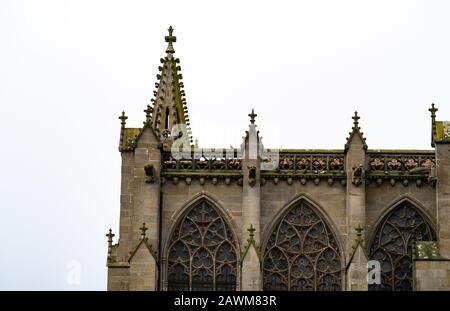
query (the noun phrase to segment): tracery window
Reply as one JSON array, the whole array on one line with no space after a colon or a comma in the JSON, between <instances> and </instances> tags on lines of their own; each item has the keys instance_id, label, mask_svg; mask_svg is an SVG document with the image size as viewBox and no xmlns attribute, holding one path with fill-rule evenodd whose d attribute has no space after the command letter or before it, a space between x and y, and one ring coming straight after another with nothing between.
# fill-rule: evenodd
<instances>
[{"instance_id":1,"label":"tracery window","mask_svg":"<svg viewBox=\"0 0 450 311\"><path fill-rule=\"evenodd\" d=\"M435 234L430 224L426 221L412 204L405 200L389 213L383 220L378 227L370 249L370 255L371 259L378 260L381 265L381 284L377 284L369 285L369 290L385 290L407 291L412 290L413 281L412 276L412 247L413 241L427 241L435 239Z\"/></svg>"},{"instance_id":2,"label":"tracery window","mask_svg":"<svg viewBox=\"0 0 450 311\"><path fill-rule=\"evenodd\" d=\"M263 265L263 290L291 290L295 291L302 290L330 290L334 291L342 289L341 262L339 248L335 237L326 221L319 215L307 201L301 200L287 211L275 227L270 236L264 252Z\"/></svg>"},{"instance_id":3,"label":"tracery window","mask_svg":"<svg viewBox=\"0 0 450 311\"><path fill-rule=\"evenodd\" d=\"M237 277L237 256L235 240L227 223L207 201L203 200L190 208L178 224L171 237L168 256L168 290L235 290Z\"/></svg>"}]
</instances>

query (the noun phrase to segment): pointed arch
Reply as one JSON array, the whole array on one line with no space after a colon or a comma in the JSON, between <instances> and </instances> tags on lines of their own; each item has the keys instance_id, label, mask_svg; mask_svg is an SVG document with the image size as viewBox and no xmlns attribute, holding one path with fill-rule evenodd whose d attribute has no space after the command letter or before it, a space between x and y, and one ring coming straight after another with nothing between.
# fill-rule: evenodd
<instances>
[{"instance_id":1,"label":"pointed arch","mask_svg":"<svg viewBox=\"0 0 450 311\"><path fill-rule=\"evenodd\" d=\"M262 245L264 249L272 232L279 221L281 217L287 213L290 208L300 201L304 201L311 205L315 209L331 228L331 230L335 233L336 241L338 245L343 262L346 262L346 255L344 249L344 243L342 239L339 228L335 222L331 217L327 211L321 205L308 195L304 193L300 193L292 198L284 204L284 206L275 213L271 218L271 219L266 226L262 235Z\"/></svg>"},{"instance_id":2,"label":"pointed arch","mask_svg":"<svg viewBox=\"0 0 450 311\"><path fill-rule=\"evenodd\" d=\"M436 239L436 233L434 222L420 203L412 198L407 196L402 196L393 202L386 210L382 212L371 231L370 240L369 257L374 260L378 260L381 265L381 284L375 284L369 285L369 290L394 290L407 291L413 289L412 245L414 241L427 241Z\"/></svg>"},{"instance_id":3,"label":"pointed arch","mask_svg":"<svg viewBox=\"0 0 450 311\"><path fill-rule=\"evenodd\" d=\"M387 208L381 211L376 219L375 223L371 226L370 230L367 236L369 237L368 241L368 245L371 245L375 236L376 232L384 218L398 206L404 202L408 202L415 207L418 213L429 223L432 228L434 232L437 232L436 222L436 218L429 213L421 202L412 196L404 194L400 196L389 203Z\"/></svg>"},{"instance_id":4,"label":"pointed arch","mask_svg":"<svg viewBox=\"0 0 450 311\"><path fill-rule=\"evenodd\" d=\"M336 233L338 232L334 227L333 223L319 205L315 203L304 195L299 195L288 203L276 215L268 226L264 236L264 250L262 263L263 277L263 289L268 290L342 290L343 281L343 249Z\"/></svg>"},{"instance_id":5,"label":"pointed arch","mask_svg":"<svg viewBox=\"0 0 450 311\"><path fill-rule=\"evenodd\" d=\"M167 290L236 290L238 277L238 264L239 245L237 241L235 232L231 228L229 220L213 199L203 193L198 195L176 213L176 219L168 237L165 248Z\"/></svg>"},{"instance_id":6,"label":"pointed arch","mask_svg":"<svg viewBox=\"0 0 450 311\"><path fill-rule=\"evenodd\" d=\"M171 226L169 227L168 234L164 241L163 254L166 258L167 253L168 241L172 235L178 222L190 208L198 202L204 200L211 204L216 210L220 216L224 218L228 225L229 225L233 235L236 242L236 246L239 250L241 246L240 236L236 233L239 231L236 223L232 217L230 211L226 209L220 201L207 191L204 190L194 195L186 202L179 208L175 211L171 217Z\"/></svg>"}]
</instances>

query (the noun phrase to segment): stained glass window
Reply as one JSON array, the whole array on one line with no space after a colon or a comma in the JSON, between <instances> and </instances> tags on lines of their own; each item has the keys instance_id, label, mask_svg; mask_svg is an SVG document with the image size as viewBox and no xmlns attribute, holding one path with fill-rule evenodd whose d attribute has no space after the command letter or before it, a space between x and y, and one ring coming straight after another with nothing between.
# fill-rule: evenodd
<instances>
[{"instance_id":1,"label":"stained glass window","mask_svg":"<svg viewBox=\"0 0 450 311\"><path fill-rule=\"evenodd\" d=\"M171 238L168 257L168 290L203 290L235 290L237 278L237 256L235 240L227 223L207 201L203 200L190 208L178 224L175 229Z\"/></svg>"},{"instance_id":2,"label":"stained glass window","mask_svg":"<svg viewBox=\"0 0 450 311\"><path fill-rule=\"evenodd\" d=\"M412 244L414 240L419 241L423 241L434 240L435 234L429 224L411 203L404 201L389 213L383 220L378 227L370 249L371 259L378 260L381 265L381 284L377 284L369 285L369 290L385 290L407 291L413 289L412 270Z\"/></svg>"},{"instance_id":3,"label":"stained glass window","mask_svg":"<svg viewBox=\"0 0 450 311\"><path fill-rule=\"evenodd\" d=\"M271 234L265 249L263 261L263 290L289 290L298 291L302 290L311 291L315 290L330 291L342 290L341 262L339 248L335 237L327 223L313 207L305 201L301 200L287 211L275 227Z\"/></svg>"}]
</instances>

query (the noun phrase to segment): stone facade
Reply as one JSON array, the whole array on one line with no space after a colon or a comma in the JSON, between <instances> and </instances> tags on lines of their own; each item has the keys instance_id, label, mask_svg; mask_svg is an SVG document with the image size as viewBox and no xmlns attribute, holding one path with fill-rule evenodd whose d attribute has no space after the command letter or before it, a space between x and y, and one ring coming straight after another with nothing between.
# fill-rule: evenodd
<instances>
[{"instance_id":1,"label":"stone facade","mask_svg":"<svg viewBox=\"0 0 450 311\"><path fill-rule=\"evenodd\" d=\"M369 150L360 127L358 114L353 115L353 126L342 150L270 150L265 148L256 129L255 112L250 113L250 124L241 148L218 150L202 149L193 144L179 63L172 45L176 40L169 28L167 55L162 58L152 104L145 109L146 117L143 128L127 128L125 112L120 118L122 122L119 149L122 155L119 241L114 244L112 231L108 235L108 290L228 289L235 290L262 290L267 289L290 290L354 290L383 289L450 290L450 228L450 132L448 123L435 121L436 108L432 107L432 150ZM373 259L382 261L382 287L369 286L367 282L367 262ZM434 240L440 253L439 258L414 257L415 242ZM388 261L390 252L401 252L403 257ZM405 272L406 278L398 277L400 270Z\"/></svg>"},{"instance_id":2,"label":"stone facade","mask_svg":"<svg viewBox=\"0 0 450 311\"><path fill-rule=\"evenodd\" d=\"M448 291L450 288L450 264L448 260L442 261L435 261L422 260L415 262L415 276L416 280L415 289L421 291L419 290L432 291Z\"/></svg>"}]
</instances>

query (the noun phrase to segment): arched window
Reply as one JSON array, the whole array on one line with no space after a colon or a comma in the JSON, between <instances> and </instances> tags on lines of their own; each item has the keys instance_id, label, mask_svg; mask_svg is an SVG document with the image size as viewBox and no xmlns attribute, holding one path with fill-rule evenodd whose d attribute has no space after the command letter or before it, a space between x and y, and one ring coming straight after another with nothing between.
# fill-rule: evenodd
<instances>
[{"instance_id":1,"label":"arched window","mask_svg":"<svg viewBox=\"0 0 450 311\"><path fill-rule=\"evenodd\" d=\"M342 290L341 275L341 261L339 249L336 239L328 224L310 204L302 199L289 209L278 222L270 236L264 252L263 265L263 290Z\"/></svg>"},{"instance_id":2,"label":"arched window","mask_svg":"<svg viewBox=\"0 0 450 311\"><path fill-rule=\"evenodd\" d=\"M170 126L169 121L170 123L170 113L169 108L166 108L165 113L165 129L168 130Z\"/></svg>"},{"instance_id":3,"label":"arched window","mask_svg":"<svg viewBox=\"0 0 450 311\"><path fill-rule=\"evenodd\" d=\"M202 200L189 209L185 215L178 223L171 237L168 256L168 290L235 290L237 277L237 256L235 240L227 223L206 200Z\"/></svg>"},{"instance_id":4,"label":"arched window","mask_svg":"<svg viewBox=\"0 0 450 311\"><path fill-rule=\"evenodd\" d=\"M408 201L404 201L388 213L377 227L376 234L371 244L370 251L370 255L371 259L378 260L381 265L381 284L377 284L369 285L369 290L389 290L405 291L412 290L412 245L413 241L427 241L435 239L435 234L430 225L412 204Z\"/></svg>"}]
</instances>

